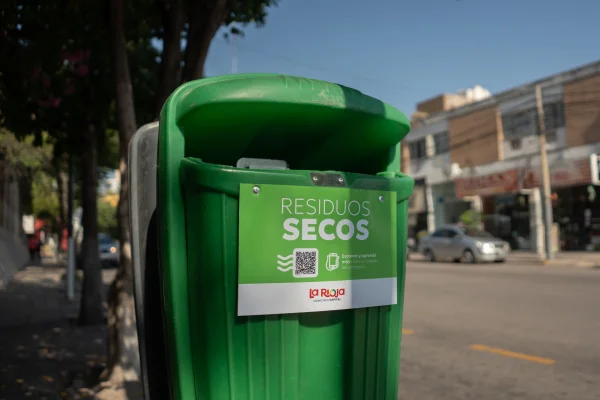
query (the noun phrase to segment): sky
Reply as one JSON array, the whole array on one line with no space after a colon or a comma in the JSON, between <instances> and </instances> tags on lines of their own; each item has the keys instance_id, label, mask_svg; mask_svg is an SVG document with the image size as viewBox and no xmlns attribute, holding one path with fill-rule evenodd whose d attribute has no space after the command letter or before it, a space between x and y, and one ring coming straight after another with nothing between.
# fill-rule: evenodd
<instances>
[{"instance_id":1,"label":"sky","mask_svg":"<svg viewBox=\"0 0 600 400\"><path fill-rule=\"evenodd\" d=\"M232 58L237 55L237 73L266 72L287 74L330 81L352 87L395 106L409 116L414 111L416 103L445 92L450 93L479 84L494 93L600 59L600 0L301 0L280 0L278 7L270 9L266 25L260 28L249 26L245 28L245 37L235 39L235 48L218 33L211 46L205 68L206 76L230 74L233 67Z\"/></svg>"}]
</instances>

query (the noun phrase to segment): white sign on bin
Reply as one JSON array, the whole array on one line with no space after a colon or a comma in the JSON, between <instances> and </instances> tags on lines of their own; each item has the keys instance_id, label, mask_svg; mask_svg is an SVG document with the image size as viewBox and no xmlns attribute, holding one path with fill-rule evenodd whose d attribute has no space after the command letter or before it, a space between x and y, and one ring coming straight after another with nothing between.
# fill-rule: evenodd
<instances>
[{"instance_id":1,"label":"white sign on bin","mask_svg":"<svg viewBox=\"0 0 600 400\"><path fill-rule=\"evenodd\" d=\"M591 154L590 157L591 182L591 183L595 185L600 185L600 155L596 154Z\"/></svg>"},{"instance_id":2,"label":"white sign on bin","mask_svg":"<svg viewBox=\"0 0 600 400\"><path fill-rule=\"evenodd\" d=\"M35 230L35 217L32 215L23 215L22 220L22 226L25 233L26 234L34 234Z\"/></svg>"}]
</instances>

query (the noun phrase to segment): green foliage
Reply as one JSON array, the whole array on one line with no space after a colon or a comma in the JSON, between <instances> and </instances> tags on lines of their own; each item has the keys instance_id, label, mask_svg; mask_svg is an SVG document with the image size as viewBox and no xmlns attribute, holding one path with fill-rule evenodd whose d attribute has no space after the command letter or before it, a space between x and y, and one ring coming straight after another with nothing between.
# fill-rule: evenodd
<instances>
[{"instance_id":1,"label":"green foliage","mask_svg":"<svg viewBox=\"0 0 600 400\"><path fill-rule=\"evenodd\" d=\"M33 212L35 216L41 219L46 219L55 222L59 216L59 198L55 180L49 173L42 171L37 171L34 175L31 187L32 202Z\"/></svg>"},{"instance_id":2,"label":"green foliage","mask_svg":"<svg viewBox=\"0 0 600 400\"><path fill-rule=\"evenodd\" d=\"M476 229L480 228L482 221L482 216L480 212L477 212L473 210L467 210L461 214L460 219L460 220L466 227Z\"/></svg>"},{"instance_id":3,"label":"green foliage","mask_svg":"<svg viewBox=\"0 0 600 400\"><path fill-rule=\"evenodd\" d=\"M155 107L157 92L159 86L160 64L160 53L152 44L153 37L149 35L149 30L144 26L137 31L137 36L133 36L129 38L128 47L129 51L128 55L134 98L134 102L137 124L139 126L154 120L156 116L155 111Z\"/></svg>"},{"instance_id":4,"label":"green foliage","mask_svg":"<svg viewBox=\"0 0 600 400\"><path fill-rule=\"evenodd\" d=\"M35 137L32 135L28 135L20 139L16 137L13 133L3 128L0 128L0 152L3 156L3 161L7 163L21 175L29 173L30 171L42 169L46 170L50 168L53 152L53 146L48 143L43 143L42 146L35 146ZM43 141L47 142L48 138L47 134L42 134Z\"/></svg>"},{"instance_id":5,"label":"green foliage","mask_svg":"<svg viewBox=\"0 0 600 400\"><path fill-rule=\"evenodd\" d=\"M6 129L0 128L0 151L3 155L3 161L12 167L20 178L21 200L24 212L31 212L39 218L47 220L54 224L59 216L59 199L52 162L54 147L48 134L44 132L39 136L41 143L36 144L36 136L28 135L18 138Z\"/></svg>"},{"instance_id":6,"label":"green foliage","mask_svg":"<svg viewBox=\"0 0 600 400\"><path fill-rule=\"evenodd\" d=\"M110 128L106 130L104 135L100 135L98 154L98 166L103 168L116 169L119 167L119 139L118 132L115 130Z\"/></svg>"},{"instance_id":7,"label":"green foliage","mask_svg":"<svg viewBox=\"0 0 600 400\"><path fill-rule=\"evenodd\" d=\"M234 0L229 12L223 24L228 28L228 32L225 34L226 38L230 35L244 36L243 32L236 24L240 24L244 26L252 23L261 28L265 24L268 13L268 8L278 6L279 0Z\"/></svg>"},{"instance_id":8,"label":"green foliage","mask_svg":"<svg viewBox=\"0 0 600 400\"><path fill-rule=\"evenodd\" d=\"M18 136L34 134L38 144L42 132L46 132L55 139L58 153L79 150L81 131L92 124L97 126L97 131L102 132L108 116L108 109L114 90L112 82L106 19L104 4L91 2L84 7L70 0L56 0L52 2L16 0L0 16L0 26L5 27L0 37L0 98L0 121Z\"/></svg>"},{"instance_id":9,"label":"green foliage","mask_svg":"<svg viewBox=\"0 0 600 400\"><path fill-rule=\"evenodd\" d=\"M98 206L98 226L99 232L103 232L108 234L114 238L118 237L118 233L117 218L116 214L118 209L112 205L108 202L101 199L99 199Z\"/></svg>"}]
</instances>

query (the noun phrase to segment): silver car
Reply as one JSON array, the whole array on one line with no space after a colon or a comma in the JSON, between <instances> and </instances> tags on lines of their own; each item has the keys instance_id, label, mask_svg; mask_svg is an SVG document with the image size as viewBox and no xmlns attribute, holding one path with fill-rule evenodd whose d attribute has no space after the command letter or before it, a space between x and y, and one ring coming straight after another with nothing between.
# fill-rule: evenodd
<instances>
[{"instance_id":1,"label":"silver car","mask_svg":"<svg viewBox=\"0 0 600 400\"><path fill-rule=\"evenodd\" d=\"M455 226L444 226L431 234L421 239L419 245L419 252L425 256L426 260L433 261L440 259L450 259L466 263L489 262L504 262L510 250L509 243L498 238L485 231L474 229Z\"/></svg>"}]
</instances>

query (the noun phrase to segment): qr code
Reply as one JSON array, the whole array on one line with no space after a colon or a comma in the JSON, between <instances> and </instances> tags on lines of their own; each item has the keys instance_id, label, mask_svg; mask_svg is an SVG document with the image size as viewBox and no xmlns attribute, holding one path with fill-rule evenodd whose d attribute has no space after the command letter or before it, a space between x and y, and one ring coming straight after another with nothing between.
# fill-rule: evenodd
<instances>
[{"instance_id":1,"label":"qr code","mask_svg":"<svg viewBox=\"0 0 600 400\"><path fill-rule=\"evenodd\" d=\"M316 277L318 274L318 249L295 249L293 255L294 253L294 276L298 278L306 277L307 278L312 277Z\"/></svg>"}]
</instances>

